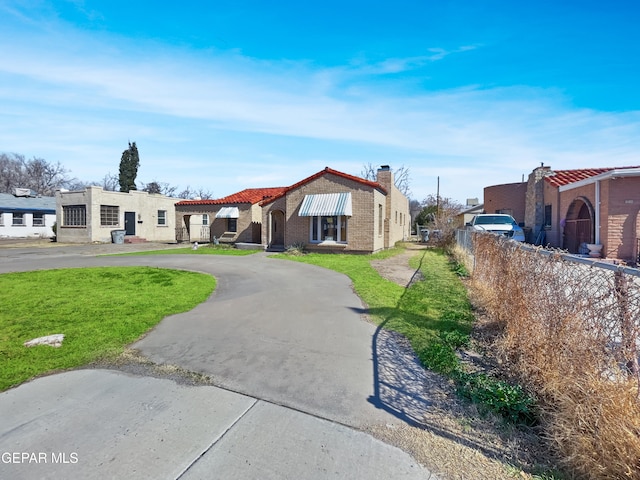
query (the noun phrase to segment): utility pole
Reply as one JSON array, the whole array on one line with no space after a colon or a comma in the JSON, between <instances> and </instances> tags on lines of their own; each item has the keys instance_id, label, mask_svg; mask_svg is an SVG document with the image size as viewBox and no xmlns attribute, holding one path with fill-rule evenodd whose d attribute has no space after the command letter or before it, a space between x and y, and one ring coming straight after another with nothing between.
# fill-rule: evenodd
<instances>
[{"instance_id":1,"label":"utility pole","mask_svg":"<svg viewBox=\"0 0 640 480\"><path fill-rule=\"evenodd\" d=\"M439 175L437 178L437 186L436 205L436 219L439 218L439 211L440 197L439 192L440 186Z\"/></svg>"}]
</instances>

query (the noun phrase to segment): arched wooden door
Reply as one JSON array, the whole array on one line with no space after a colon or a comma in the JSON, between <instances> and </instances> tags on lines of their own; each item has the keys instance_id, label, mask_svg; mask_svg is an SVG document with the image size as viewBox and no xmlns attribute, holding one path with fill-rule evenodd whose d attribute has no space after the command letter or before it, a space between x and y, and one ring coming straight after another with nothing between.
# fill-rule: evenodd
<instances>
[{"instance_id":1,"label":"arched wooden door","mask_svg":"<svg viewBox=\"0 0 640 480\"><path fill-rule=\"evenodd\" d=\"M595 234L594 231L594 213L593 208L587 199L581 198L577 198L572 203L568 209L564 231L564 248L571 253L587 253L585 252L580 252L580 245L584 243L594 243Z\"/></svg>"}]
</instances>

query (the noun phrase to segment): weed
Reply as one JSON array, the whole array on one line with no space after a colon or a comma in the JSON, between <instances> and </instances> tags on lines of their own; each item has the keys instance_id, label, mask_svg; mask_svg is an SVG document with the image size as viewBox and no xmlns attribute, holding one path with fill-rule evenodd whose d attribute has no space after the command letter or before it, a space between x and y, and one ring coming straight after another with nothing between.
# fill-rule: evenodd
<instances>
[{"instance_id":1,"label":"weed","mask_svg":"<svg viewBox=\"0 0 640 480\"><path fill-rule=\"evenodd\" d=\"M482 406L492 413L497 414L510 421L517 424L533 425L536 420L533 410L534 400L518 385L514 385L494 378L482 373L463 373L458 371L454 376L457 387L457 391L462 397Z\"/></svg>"}]
</instances>

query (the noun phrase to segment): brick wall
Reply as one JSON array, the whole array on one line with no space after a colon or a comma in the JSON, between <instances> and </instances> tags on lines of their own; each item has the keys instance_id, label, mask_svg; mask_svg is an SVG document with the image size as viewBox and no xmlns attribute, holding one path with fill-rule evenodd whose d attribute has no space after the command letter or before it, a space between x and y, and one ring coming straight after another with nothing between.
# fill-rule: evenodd
<instances>
[{"instance_id":1,"label":"brick wall","mask_svg":"<svg viewBox=\"0 0 640 480\"><path fill-rule=\"evenodd\" d=\"M525 202L527 190L527 182L520 182L518 183L505 184L486 187L484 190L484 209L486 213L496 213L500 211L511 211L511 214L518 223L525 222Z\"/></svg>"},{"instance_id":2,"label":"brick wall","mask_svg":"<svg viewBox=\"0 0 640 480\"><path fill-rule=\"evenodd\" d=\"M640 211L640 177L627 177L608 180L601 182L601 196L602 217L607 219L604 223L601 232L607 235L601 241L604 245L604 252L607 257L620 259L635 263L638 257L637 242L639 237L638 226L638 219Z\"/></svg>"},{"instance_id":3,"label":"brick wall","mask_svg":"<svg viewBox=\"0 0 640 480\"><path fill-rule=\"evenodd\" d=\"M377 180L387 191L387 195L385 201L386 210L384 215L386 219L384 243L384 248L388 248L394 246L396 242L404 240L408 237L410 225L409 201L395 185L393 172L391 170L381 169L377 171Z\"/></svg>"}]
</instances>

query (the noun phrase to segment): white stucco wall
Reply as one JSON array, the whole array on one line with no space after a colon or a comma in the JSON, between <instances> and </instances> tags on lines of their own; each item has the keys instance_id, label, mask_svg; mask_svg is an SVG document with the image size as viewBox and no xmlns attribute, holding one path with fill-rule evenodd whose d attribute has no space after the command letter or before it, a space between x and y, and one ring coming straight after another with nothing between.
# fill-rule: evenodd
<instances>
[{"instance_id":1,"label":"white stucco wall","mask_svg":"<svg viewBox=\"0 0 640 480\"><path fill-rule=\"evenodd\" d=\"M33 213L23 213L23 225L13 225L13 213L5 212L0 212L0 237L11 238L49 238L54 237L53 226L56 221L56 214L44 214L44 226L40 225L33 226Z\"/></svg>"}]
</instances>

